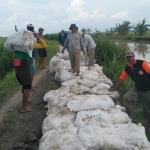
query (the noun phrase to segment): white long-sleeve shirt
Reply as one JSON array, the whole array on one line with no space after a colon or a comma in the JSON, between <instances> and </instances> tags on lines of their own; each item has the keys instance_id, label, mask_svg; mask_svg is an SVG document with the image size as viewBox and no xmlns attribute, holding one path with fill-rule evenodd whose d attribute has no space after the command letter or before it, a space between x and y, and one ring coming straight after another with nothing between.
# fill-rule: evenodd
<instances>
[{"instance_id":1,"label":"white long-sleeve shirt","mask_svg":"<svg viewBox=\"0 0 150 150\"><path fill-rule=\"evenodd\" d=\"M94 41L90 35L86 34L84 34L84 40L85 46L88 50L92 49L96 47L96 45Z\"/></svg>"}]
</instances>

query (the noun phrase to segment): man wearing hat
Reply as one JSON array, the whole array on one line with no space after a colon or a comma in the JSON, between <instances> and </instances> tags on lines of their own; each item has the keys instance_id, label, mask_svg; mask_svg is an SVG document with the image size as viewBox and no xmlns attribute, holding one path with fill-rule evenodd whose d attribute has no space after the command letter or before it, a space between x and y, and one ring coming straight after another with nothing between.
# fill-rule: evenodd
<instances>
[{"instance_id":1,"label":"man wearing hat","mask_svg":"<svg viewBox=\"0 0 150 150\"><path fill-rule=\"evenodd\" d=\"M77 28L76 24L71 24L69 29L72 31L69 33L68 34L65 42L64 45L62 52L63 54L64 52L64 51L68 46L69 52L69 57L71 65L72 72L74 73L76 72L77 74L76 75L78 76L80 72L80 57L81 53L80 55L81 49L82 51L85 56L85 47L83 39L81 34L76 30L78 30L78 26Z\"/></svg>"},{"instance_id":2,"label":"man wearing hat","mask_svg":"<svg viewBox=\"0 0 150 150\"><path fill-rule=\"evenodd\" d=\"M125 106L128 114L131 119L133 118L132 111L132 102L137 102L139 98L141 98L143 106L143 109L144 115L147 119L147 122L148 124L146 128L147 131L150 131L150 68L149 64L145 61L141 60L136 60L133 52L129 50L125 53L125 57L128 63L128 64L124 69L122 73L122 74L114 87L115 88L110 88L109 91L116 91L120 86L127 78L129 75L136 85L133 87L124 95L123 100Z\"/></svg>"}]
</instances>

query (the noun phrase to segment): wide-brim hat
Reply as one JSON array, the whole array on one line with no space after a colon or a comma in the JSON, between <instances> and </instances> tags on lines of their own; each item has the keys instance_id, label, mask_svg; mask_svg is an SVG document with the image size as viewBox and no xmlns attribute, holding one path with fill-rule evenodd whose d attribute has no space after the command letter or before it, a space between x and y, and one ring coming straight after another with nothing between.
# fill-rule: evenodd
<instances>
[{"instance_id":1,"label":"wide-brim hat","mask_svg":"<svg viewBox=\"0 0 150 150\"><path fill-rule=\"evenodd\" d=\"M72 28L76 28L78 31L78 26L77 28L76 24L71 24L69 29L71 30Z\"/></svg>"}]
</instances>

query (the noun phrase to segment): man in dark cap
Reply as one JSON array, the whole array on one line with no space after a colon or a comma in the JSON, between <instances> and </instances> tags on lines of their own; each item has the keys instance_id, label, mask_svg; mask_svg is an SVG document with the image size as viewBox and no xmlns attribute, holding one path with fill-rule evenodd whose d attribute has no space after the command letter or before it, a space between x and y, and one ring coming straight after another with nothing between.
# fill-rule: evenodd
<instances>
[{"instance_id":1,"label":"man in dark cap","mask_svg":"<svg viewBox=\"0 0 150 150\"><path fill-rule=\"evenodd\" d=\"M131 119L133 118L132 111L132 102L137 102L139 98L141 98L143 106L143 109L144 115L147 120L147 124L146 130L150 132L150 68L149 64L145 61L141 60L136 60L133 52L129 50L125 53L125 57L128 63L128 64L124 69L122 73L122 74L114 87L115 88L110 88L109 91L116 91L120 86L127 78L129 75L136 85L133 87L124 95L123 100L125 106L128 114Z\"/></svg>"},{"instance_id":2,"label":"man in dark cap","mask_svg":"<svg viewBox=\"0 0 150 150\"><path fill-rule=\"evenodd\" d=\"M78 30L78 26L77 28L76 24L71 24L69 30L70 28L71 32L67 34L67 38L64 44L64 46L62 52L63 54L64 52L64 51L68 46L69 52L69 57L71 65L72 73L76 73L74 72L78 73L76 75L78 76L80 72L80 57L81 53L80 55L81 49L84 55L85 53L85 47L83 39L81 34L76 30Z\"/></svg>"}]
</instances>

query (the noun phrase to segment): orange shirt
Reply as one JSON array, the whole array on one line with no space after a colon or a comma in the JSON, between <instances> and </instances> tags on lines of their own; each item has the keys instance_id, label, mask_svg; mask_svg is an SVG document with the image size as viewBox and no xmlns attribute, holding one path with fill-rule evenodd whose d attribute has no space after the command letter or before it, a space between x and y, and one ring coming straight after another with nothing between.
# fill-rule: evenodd
<instances>
[{"instance_id":1,"label":"orange shirt","mask_svg":"<svg viewBox=\"0 0 150 150\"><path fill-rule=\"evenodd\" d=\"M143 69L147 72L145 73L150 73L150 66L149 65L145 60L142 64ZM123 70L122 75L120 77L121 80L126 80L128 77L129 76L125 70ZM130 64L127 65L130 66L132 68L134 67ZM136 59L134 63L135 64L136 63Z\"/></svg>"}]
</instances>

